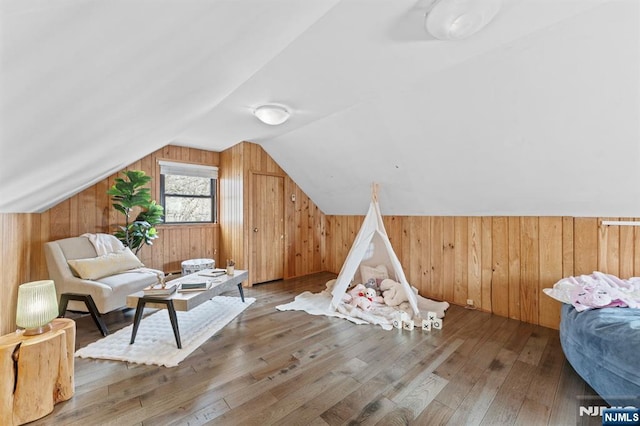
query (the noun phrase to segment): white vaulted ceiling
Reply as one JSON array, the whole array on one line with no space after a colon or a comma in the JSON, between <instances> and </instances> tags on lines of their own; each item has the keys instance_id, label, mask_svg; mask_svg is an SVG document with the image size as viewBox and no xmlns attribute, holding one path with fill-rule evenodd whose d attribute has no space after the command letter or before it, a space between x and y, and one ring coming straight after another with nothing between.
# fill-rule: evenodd
<instances>
[{"instance_id":1,"label":"white vaulted ceiling","mask_svg":"<svg viewBox=\"0 0 640 426\"><path fill-rule=\"evenodd\" d=\"M326 214L365 214L372 182L379 182L383 214L404 215L527 215L640 216L640 7L637 0L504 0L499 14L484 30L463 41L439 41L424 32L424 17L433 0L0 0L0 144L0 212L39 212L166 144L221 151L243 140L259 143ZM279 126L262 125L251 113L254 108L269 101L287 105L294 111L289 121Z\"/></svg>"}]
</instances>

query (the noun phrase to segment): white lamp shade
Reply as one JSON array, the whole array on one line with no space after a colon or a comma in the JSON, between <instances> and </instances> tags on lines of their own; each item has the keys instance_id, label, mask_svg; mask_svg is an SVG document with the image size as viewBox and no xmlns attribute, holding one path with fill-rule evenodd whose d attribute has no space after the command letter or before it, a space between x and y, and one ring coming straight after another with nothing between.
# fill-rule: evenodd
<instances>
[{"instance_id":1,"label":"white lamp shade","mask_svg":"<svg viewBox=\"0 0 640 426\"><path fill-rule=\"evenodd\" d=\"M501 5L501 0L439 0L433 7L426 17L425 26L428 32L435 37L442 40L459 40L469 37L483 28L497 15Z\"/></svg>"},{"instance_id":2,"label":"white lamp shade","mask_svg":"<svg viewBox=\"0 0 640 426\"><path fill-rule=\"evenodd\" d=\"M44 326L58 316L58 305L54 281L50 280L43 280L23 284L19 286L18 292L16 322L17 326L26 329L35 329Z\"/></svg>"},{"instance_id":3,"label":"white lamp shade","mask_svg":"<svg viewBox=\"0 0 640 426\"><path fill-rule=\"evenodd\" d=\"M283 123L288 120L291 115L289 111L285 106L276 104L268 104L260 106L254 110L254 115L261 121L266 124L271 125L279 125Z\"/></svg>"}]
</instances>

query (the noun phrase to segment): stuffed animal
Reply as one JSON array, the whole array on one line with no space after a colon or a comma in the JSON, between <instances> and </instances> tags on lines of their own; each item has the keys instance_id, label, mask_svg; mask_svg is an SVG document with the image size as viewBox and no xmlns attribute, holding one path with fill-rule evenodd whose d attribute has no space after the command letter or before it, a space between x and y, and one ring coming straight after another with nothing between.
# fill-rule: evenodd
<instances>
[{"instance_id":1,"label":"stuffed animal","mask_svg":"<svg viewBox=\"0 0 640 426\"><path fill-rule=\"evenodd\" d=\"M379 303L383 305L384 301L383 297L378 295L375 289L371 288L366 288L366 297L371 301L375 303Z\"/></svg>"},{"instance_id":2,"label":"stuffed animal","mask_svg":"<svg viewBox=\"0 0 640 426\"><path fill-rule=\"evenodd\" d=\"M413 311L408 301L408 298L402 284L387 278L380 285L381 289L383 292L384 301L387 305L396 307L400 310L409 314L409 315L413 315ZM451 306L446 302L437 302L423 297L419 295L416 288L412 286L412 290L416 296L418 310L426 315L426 312L435 312L439 318L443 318L445 315L445 311Z\"/></svg>"},{"instance_id":3,"label":"stuffed animal","mask_svg":"<svg viewBox=\"0 0 640 426\"><path fill-rule=\"evenodd\" d=\"M402 284L391 279L384 279L380 284L380 289L383 295L384 303L390 306L397 306L404 302L408 301L408 298L402 285Z\"/></svg>"},{"instance_id":4,"label":"stuffed animal","mask_svg":"<svg viewBox=\"0 0 640 426\"><path fill-rule=\"evenodd\" d=\"M374 289L377 293L381 291L380 288L380 284L382 280L383 279L369 278L369 280L364 284L366 288L370 288Z\"/></svg>"},{"instance_id":5,"label":"stuffed animal","mask_svg":"<svg viewBox=\"0 0 640 426\"><path fill-rule=\"evenodd\" d=\"M366 287L362 284L357 284L356 286L343 296L342 300L351 305L359 307L364 310L370 310L374 302L367 297L367 291Z\"/></svg>"}]
</instances>

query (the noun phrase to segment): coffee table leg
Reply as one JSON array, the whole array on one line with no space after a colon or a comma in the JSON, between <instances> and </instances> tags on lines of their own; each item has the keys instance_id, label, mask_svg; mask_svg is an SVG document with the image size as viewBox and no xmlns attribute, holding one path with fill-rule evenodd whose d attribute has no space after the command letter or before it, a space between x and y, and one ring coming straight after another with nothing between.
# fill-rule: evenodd
<instances>
[{"instance_id":1,"label":"coffee table leg","mask_svg":"<svg viewBox=\"0 0 640 426\"><path fill-rule=\"evenodd\" d=\"M141 297L138 301L135 314L132 333L130 344L134 343L135 339L142 315L146 301L142 298Z\"/></svg>"},{"instance_id":2,"label":"coffee table leg","mask_svg":"<svg viewBox=\"0 0 640 426\"><path fill-rule=\"evenodd\" d=\"M168 299L167 304L169 316L178 348L182 350L181 341L178 325L176 312L174 306L173 301Z\"/></svg>"},{"instance_id":3,"label":"coffee table leg","mask_svg":"<svg viewBox=\"0 0 640 426\"><path fill-rule=\"evenodd\" d=\"M240 283L237 285L240 293L242 302L244 302L245 301L244 296L242 285L242 283Z\"/></svg>"}]
</instances>

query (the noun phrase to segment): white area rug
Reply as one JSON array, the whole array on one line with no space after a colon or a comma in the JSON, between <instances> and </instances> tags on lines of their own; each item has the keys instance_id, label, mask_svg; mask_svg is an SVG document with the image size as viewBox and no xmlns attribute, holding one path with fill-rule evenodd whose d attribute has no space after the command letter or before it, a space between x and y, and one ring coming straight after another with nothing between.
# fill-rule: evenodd
<instances>
[{"instance_id":1,"label":"white area rug","mask_svg":"<svg viewBox=\"0 0 640 426\"><path fill-rule=\"evenodd\" d=\"M392 321L395 310L388 307L380 308L373 312L365 312L359 309L346 304L342 304L338 307L342 312L335 311L330 307L332 298L331 294L325 291L318 293L313 293L306 291L295 297L294 301L287 304L275 306L277 310L282 311L293 310L304 311L312 315L322 315L341 318L348 320L356 324L373 324L380 325L384 330L392 330Z\"/></svg>"},{"instance_id":2,"label":"white area rug","mask_svg":"<svg viewBox=\"0 0 640 426\"><path fill-rule=\"evenodd\" d=\"M133 325L128 326L77 351L75 356L85 358L95 358L174 367L198 347L226 325L255 301L255 298L245 298L244 304L239 297L216 296L211 300L187 312L177 312L178 324L183 348L178 350L167 309L161 309L143 319L140 323L134 344L129 344Z\"/></svg>"}]
</instances>

